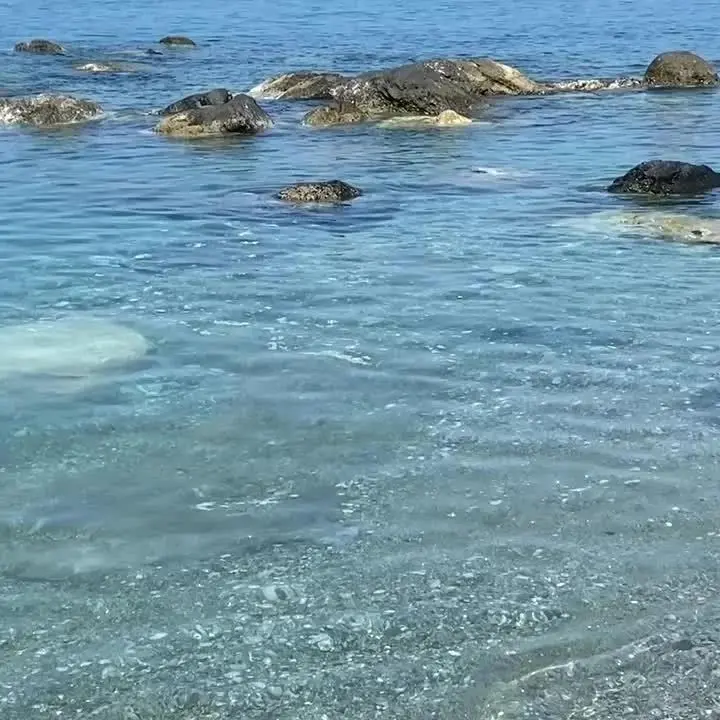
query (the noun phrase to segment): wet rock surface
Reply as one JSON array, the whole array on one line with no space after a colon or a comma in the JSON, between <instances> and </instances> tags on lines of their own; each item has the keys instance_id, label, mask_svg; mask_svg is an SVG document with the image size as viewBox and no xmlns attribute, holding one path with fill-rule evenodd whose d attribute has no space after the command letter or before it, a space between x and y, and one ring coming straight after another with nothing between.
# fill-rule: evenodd
<instances>
[{"instance_id":1,"label":"wet rock surface","mask_svg":"<svg viewBox=\"0 0 720 720\"><path fill-rule=\"evenodd\" d=\"M249 94L257 97L271 99L321 100L332 98L332 89L349 80L345 76L335 73L301 72L294 72L281 75L264 81L252 89Z\"/></svg>"},{"instance_id":2,"label":"wet rock surface","mask_svg":"<svg viewBox=\"0 0 720 720\"><path fill-rule=\"evenodd\" d=\"M159 114L163 116L171 115L193 109L202 107L225 104L231 100L232 96L229 91L223 88L219 88L205 92L193 94L171 104L162 109Z\"/></svg>"},{"instance_id":3,"label":"wet rock surface","mask_svg":"<svg viewBox=\"0 0 720 720\"><path fill-rule=\"evenodd\" d=\"M97 103L87 100L61 95L38 95L40 96L17 98L0 98L0 124L24 124L42 127L76 123L94 119L102 113L102 109Z\"/></svg>"},{"instance_id":4,"label":"wet rock surface","mask_svg":"<svg viewBox=\"0 0 720 720\"><path fill-rule=\"evenodd\" d=\"M311 183L299 183L282 189L277 195L278 199L294 203L336 203L345 202L357 198L362 194L361 190L340 180L335 180Z\"/></svg>"},{"instance_id":5,"label":"wet rock surface","mask_svg":"<svg viewBox=\"0 0 720 720\"><path fill-rule=\"evenodd\" d=\"M679 161L651 160L637 165L622 176L615 179L608 188L608 192L615 193L664 195L690 195L703 193L720 186L720 175L706 165L695 165Z\"/></svg>"},{"instance_id":6,"label":"wet rock surface","mask_svg":"<svg viewBox=\"0 0 720 720\"><path fill-rule=\"evenodd\" d=\"M273 123L269 115L249 96L239 93L226 103L195 108L168 116L155 127L158 133L187 138L236 134L256 134L272 127Z\"/></svg>"},{"instance_id":7,"label":"wet rock surface","mask_svg":"<svg viewBox=\"0 0 720 720\"><path fill-rule=\"evenodd\" d=\"M168 46L178 46L193 47L197 44L191 39L185 36L177 35L169 35L162 38L158 41L161 44Z\"/></svg>"},{"instance_id":8,"label":"wet rock surface","mask_svg":"<svg viewBox=\"0 0 720 720\"><path fill-rule=\"evenodd\" d=\"M43 39L35 39L25 42L18 42L14 47L15 52L21 52L38 54L57 55L65 53L65 49L59 44L55 42Z\"/></svg>"},{"instance_id":9,"label":"wet rock surface","mask_svg":"<svg viewBox=\"0 0 720 720\"><path fill-rule=\"evenodd\" d=\"M720 83L720 79L715 69L710 63L694 53L683 51L661 53L651 62L646 71L644 79L649 86L680 87L715 86Z\"/></svg>"}]
</instances>

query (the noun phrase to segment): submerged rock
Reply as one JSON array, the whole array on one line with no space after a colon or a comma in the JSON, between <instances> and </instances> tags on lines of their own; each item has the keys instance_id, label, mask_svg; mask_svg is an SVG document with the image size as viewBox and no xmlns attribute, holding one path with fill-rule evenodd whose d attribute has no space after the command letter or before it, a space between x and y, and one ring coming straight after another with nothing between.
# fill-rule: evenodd
<instances>
[{"instance_id":1,"label":"submerged rock","mask_svg":"<svg viewBox=\"0 0 720 720\"><path fill-rule=\"evenodd\" d=\"M459 114L468 115L473 107L485 96L531 94L540 94L546 91L546 87L531 80L514 68L486 58L468 59L438 59L414 63L386 70L364 73L330 88L329 93L334 101L329 110L317 109L306 115L305 122L311 125L326 125L407 115L420 116L437 116L444 111L451 110Z\"/></svg>"},{"instance_id":2,"label":"submerged rock","mask_svg":"<svg viewBox=\"0 0 720 720\"><path fill-rule=\"evenodd\" d=\"M361 190L339 180L334 180L328 182L306 183L299 183L283 189L277 195L278 199L296 203L336 203L348 201L358 197L362 194Z\"/></svg>"},{"instance_id":3,"label":"submerged rock","mask_svg":"<svg viewBox=\"0 0 720 720\"><path fill-rule=\"evenodd\" d=\"M274 126L271 118L250 96L239 94L224 104L199 107L171 115L160 122L155 129L158 133L181 137L200 137L233 134L255 134Z\"/></svg>"},{"instance_id":4,"label":"submerged rock","mask_svg":"<svg viewBox=\"0 0 720 720\"><path fill-rule=\"evenodd\" d=\"M710 86L718 85L720 80L715 70L711 64L696 54L686 51L665 52L657 56L648 67L645 74L645 81L651 86L679 87Z\"/></svg>"},{"instance_id":5,"label":"submerged rock","mask_svg":"<svg viewBox=\"0 0 720 720\"><path fill-rule=\"evenodd\" d=\"M74 98L69 96L40 95L35 97L21 98L0 98L0 124L26 124L38 126L51 126L82 122L98 117L102 113L102 109L97 103L87 100Z\"/></svg>"},{"instance_id":6,"label":"submerged rock","mask_svg":"<svg viewBox=\"0 0 720 720\"><path fill-rule=\"evenodd\" d=\"M23 52L39 54L64 54L65 50L62 46L55 42L43 39L34 39L28 42L18 42L14 47L15 52Z\"/></svg>"},{"instance_id":7,"label":"submerged rock","mask_svg":"<svg viewBox=\"0 0 720 720\"><path fill-rule=\"evenodd\" d=\"M295 72L281 75L267 80L252 88L248 94L255 97L271 99L319 100L332 98L332 89L348 80L345 76L335 73L305 72Z\"/></svg>"},{"instance_id":8,"label":"submerged rock","mask_svg":"<svg viewBox=\"0 0 720 720\"><path fill-rule=\"evenodd\" d=\"M383 127L396 127L431 126L438 127L465 126L473 123L471 118L459 114L452 110L446 110L436 116L401 116L381 121L379 125Z\"/></svg>"},{"instance_id":9,"label":"submerged rock","mask_svg":"<svg viewBox=\"0 0 720 720\"><path fill-rule=\"evenodd\" d=\"M5 380L17 375L41 375L62 378L75 379L141 358L148 352L150 345L142 335L126 327L96 318L80 317L71 317L52 321L42 321L25 324L0 327L0 379Z\"/></svg>"},{"instance_id":10,"label":"submerged rock","mask_svg":"<svg viewBox=\"0 0 720 720\"><path fill-rule=\"evenodd\" d=\"M169 105L158 113L164 116L178 113L197 108L215 105L221 105L230 101L232 97L228 90L221 88L191 95Z\"/></svg>"},{"instance_id":11,"label":"submerged rock","mask_svg":"<svg viewBox=\"0 0 720 720\"><path fill-rule=\"evenodd\" d=\"M720 186L720 175L706 165L695 165L678 161L652 160L641 163L633 168L624 175L615 179L607 189L612 193L628 193L662 195L690 195L705 192Z\"/></svg>"},{"instance_id":12,"label":"submerged rock","mask_svg":"<svg viewBox=\"0 0 720 720\"><path fill-rule=\"evenodd\" d=\"M196 43L191 39L185 36L170 35L162 38L157 42L169 46L182 46L191 47L196 46Z\"/></svg>"},{"instance_id":13,"label":"submerged rock","mask_svg":"<svg viewBox=\"0 0 720 720\"><path fill-rule=\"evenodd\" d=\"M687 215L677 215L662 213L644 212L619 214L615 218L616 222L631 232L636 231L645 235L650 234L660 239L695 244L720 244L720 219L714 218L700 218Z\"/></svg>"}]
</instances>

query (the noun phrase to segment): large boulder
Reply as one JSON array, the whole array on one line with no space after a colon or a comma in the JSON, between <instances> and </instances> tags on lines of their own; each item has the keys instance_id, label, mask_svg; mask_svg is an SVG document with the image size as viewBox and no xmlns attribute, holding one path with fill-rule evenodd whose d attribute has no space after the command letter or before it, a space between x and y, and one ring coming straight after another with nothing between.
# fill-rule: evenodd
<instances>
[{"instance_id":1,"label":"large boulder","mask_svg":"<svg viewBox=\"0 0 720 720\"><path fill-rule=\"evenodd\" d=\"M321 100L332 98L332 89L342 84L348 80L345 76L335 73L305 72L295 72L281 75L267 80L252 88L248 94L255 97L270 99Z\"/></svg>"},{"instance_id":2,"label":"large boulder","mask_svg":"<svg viewBox=\"0 0 720 720\"><path fill-rule=\"evenodd\" d=\"M496 95L538 94L546 91L546 87L531 80L515 69L486 58L438 59L414 63L386 70L365 73L345 81L328 90L334 101L330 110L316 109L306 116L305 123L313 125L325 125L365 119L379 119L403 115L426 116L437 116L444 111L451 110L465 116L469 115L473 107L482 97Z\"/></svg>"},{"instance_id":3,"label":"large boulder","mask_svg":"<svg viewBox=\"0 0 720 720\"><path fill-rule=\"evenodd\" d=\"M161 38L158 42L161 44L168 46L178 46L193 47L197 44L191 39L185 36L172 35Z\"/></svg>"},{"instance_id":4,"label":"large boulder","mask_svg":"<svg viewBox=\"0 0 720 720\"><path fill-rule=\"evenodd\" d=\"M359 197L362 193L359 189L339 180L310 183L299 183L283 189L277 195L278 199L295 203L336 203L345 202Z\"/></svg>"},{"instance_id":5,"label":"large boulder","mask_svg":"<svg viewBox=\"0 0 720 720\"><path fill-rule=\"evenodd\" d=\"M243 94L237 94L227 103L196 108L165 117L155 128L157 132L178 137L201 137L234 134L256 134L273 126L272 118L250 97Z\"/></svg>"},{"instance_id":6,"label":"large boulder","mask_svg":"<svg viewBox=\"0 0 720 720\"><path fill-rule=\"evenodd\" d=\"M678 161L652 160L637 165L624 175L615 179L607 189L612 193L627 193L661 195L691 195L706 192L716 187L720 187L720 175L706 165L695 165Z\"/></svg>"},{"instance_id":7,"label":"large boulder","mask_svg":"<svg viewBox=\"0 0 720 720\"><path fill-rule=\"evenodd\" d=\"M17 98L0 98L0 124L26 124L43 127L82 122L98 117L103 111L97 103L91 101L68 96L52 95L40 95L35 97Z\"/></svg>"},{"instance_id":8,"label":"large boulder","mask_svg":"<svg viewBox=\"0 0 720 720\"><path fill-rule=\"evenodd\" d=\"M719 85L720 80L713 66L704 59L693 53L685 51L678 51L664 53L657 56L647 68L644 78L648 85L653 86L678 87L707 86Z\"/></svg>"},{"instance_id":9,"label":"large boulder","mask_svg":"<svg viewBox=\"0 0 720 720\"><path fill-rule=\"evenodd\" d=\"M65 49L57 43L43 39L34 39L27 42L18 42L14 47L15 52L23 52L39 54L52 54L56 55L65 53Z\"/></svg>"},{"instance_id":10,"label":"large boulder","mask_svg":"<svg viewBox=\"0 0 720 720\"><path fill-rule=\"evenodd\" d=\"M169 105L159 112L159 114L165 116L174 114L197 108L215 105L221 105L230 101L232 97L228 90L221 88L191 95Z\"/></svg>"}]
</instances>

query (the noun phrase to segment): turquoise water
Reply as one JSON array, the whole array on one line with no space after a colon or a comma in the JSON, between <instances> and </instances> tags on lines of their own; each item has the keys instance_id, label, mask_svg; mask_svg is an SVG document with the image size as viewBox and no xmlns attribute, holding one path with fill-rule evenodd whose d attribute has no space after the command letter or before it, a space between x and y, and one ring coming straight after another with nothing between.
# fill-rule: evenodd
<instances>
[{"instance_id":1,"label":"turquoise water","mask_svg":"<svg viewBox=\"0 0 720 720\"><path fill-rule=\"evenodd\" d=\"M301 68L356 71L441 55L489 55L542 79L640 74L658 51L689 48L715 62L719 4L694 2L680 15L670 2L512 3L485 10L469 0L442 7L408 2L195 4L89 3L63 5L2 2L0 86L12 92L65 91L98 100L109 114L101 122L58 132L0 129L0 718L607 718L628 710L645 717L715 717L720 689L716 667L720 417L718 252L619 232L604 216L640 206L603 193L607 182L641 160L659 157L717 164L720 95L713 91L581 95L492 101L471 127L435 131L362 127L315 132L298 124L309 105L262 102L278 125L263 137L187 144L155 136L151 112L184 95L217 86L241 91L276 73ZM105 374L86 376L81 335L62 377L1 372L17 346L2 331L30 321L82 321L91 316L146 337L150 350ZM292 210L272 199L274 191L295 180L338 177L366 192L351 207ZM14 42L38 36L66 43L74 57L47 58L13 54ZM79 60L127 59L136 73L88 76L72 69ZM144 50L167 33L188 33L199 47L146 57ZM673 206L676 213L719 216L712 198Z\"/></svg>"}]
</instances>

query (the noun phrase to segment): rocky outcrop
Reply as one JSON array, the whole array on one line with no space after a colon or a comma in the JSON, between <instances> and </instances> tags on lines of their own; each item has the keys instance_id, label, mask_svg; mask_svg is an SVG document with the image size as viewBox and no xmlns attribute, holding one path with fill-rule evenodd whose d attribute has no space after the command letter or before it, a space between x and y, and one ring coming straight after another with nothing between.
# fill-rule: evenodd
<instances>
[{"instance_id":1,"label":"rocky outcrop","mask_svg":"<svg viewBox=\"0 0 720 720\"><path fill-rule=\"evenodd\" d=\"M332 89L348 81L348 78L336 73L304 72L295 72L281 75L267 80L252 88L248 94L254 97L270 99L317 100L332 99Z\"/></svg>"},{"instance_id":2,"label":"rocky outcrop","mask_svg":"<svg viewBox=\"0 0 720 720\"><path fill-rule=\"evenodd\" d=\"M158 133L189 138L236 134L255 134L272 127L273 123L268 114L249 95L237 94L227 103L195 108L166 117L155 128Z\"/></svg>"},{"instance_id":3,"label":"rocky outcrop","mask_svg":"<svg viewBox=\"0 0 720 720\"><path fill-rule=\"evenodd\" d=\"M221 105L230 101L232 97L228 90L221 88L191 95L169 105L159 112L160 115L166 116L186 111L197 108L215 105Z\"/></svg>"},{"instance_id":4,"label":"rocky outcrop","mask_svg":"<svg viewBox=\"0 0 720 720\"><path fill-rule=\"evenodd\" d=\"M305 123L312 125L327 125L407 115L435 117L447 109L466 116L483 97L501 95L540 94L546 91L546 87L530 79L514 68L486 58L466 59L438 59L415 63L380 71L365 73L344 81L328 90L333 102L328 109L316 109L306 116Z\"/></svg>"},{"instance_id":5,"label":"rocky outcrop","mask_svg":"<svg viewBox=\"0 0 720 720\"><path fill-rule=\"evenodd\" d=\"M452 110L446 110L436 116L401 116L381 121L378 126L391 128L414 127L447 127L464 126L472 124L472 119L459 114Z\"/></svg>"},{"instance_id":6,"label":"rocky outcrop","mask_svg":"<svg viewBox=\"0 0 720 720\"><path fill-rule=\"evenodd\" d=\"M687 51L666 52L657 56L647 68L644 78L646 83L650 86L659 87L683 87L714 86L720 83L718 75L712 65L699 56Z\"/></svg>"},{"instance_id":7,"label":"rocky outcrop","mask_svg":"<svg viewBox=\"0 0 720 720\"><path fill-rule=\"evenodd\" d=\"M277 194L277 198L284 201L296 203L336 203L345 202L359 197L362 193L359 189L339 180L327 181L329 182L299 183L285 188Z\"/></svg>"},{"instance_id":8,"label":"rocky outcrop","mask_svg":"<svg viewBox=\"0 0 720 720\"><path fill-rule=\"evenodd\" d=\"M18 42L14 47L15 52L23 52L39 54L44 54L57 55L65 53L65 49L57 43L43 39L34 39L27 42Z\"/></svg>"},{"instance_id":9,"label":"rocky outcrop","mask_svg":"<svg viewBox=\"0 0 720 720\"><path fill-rule=\"evenodd\" d=\"M625 193L663 195L691 195L706 192L716 187L720 187L720 175L706 165L697 165L676 161L652 160L640 164L633 168L624 175L615 179L607 189L612 193Z\"/></svg>"},{"instance_id":10,"label":"rocky outcrop","mask_svg":"<svg viewBox=\"0 0 720 720\"><path fill-rule=\"evenodd\" d=\"M40 95L35 97L23 98L0 98L0 124L25 124L43 127L82 122L96 118L102 113L102 109L97 103L68 96Z\"/></svg>"},{"instance_id":11,"label":"rocky outcrop","mask_svg":"<svg viewBox=\"0 0 720 720\"><path fill-rule=\"evenodd\" d=\"M162 38L158 41L161 44L168 46L178 46L193 47L197 44L191 39L185 36L170 35Z\"/></svg>"}]
</instances>

